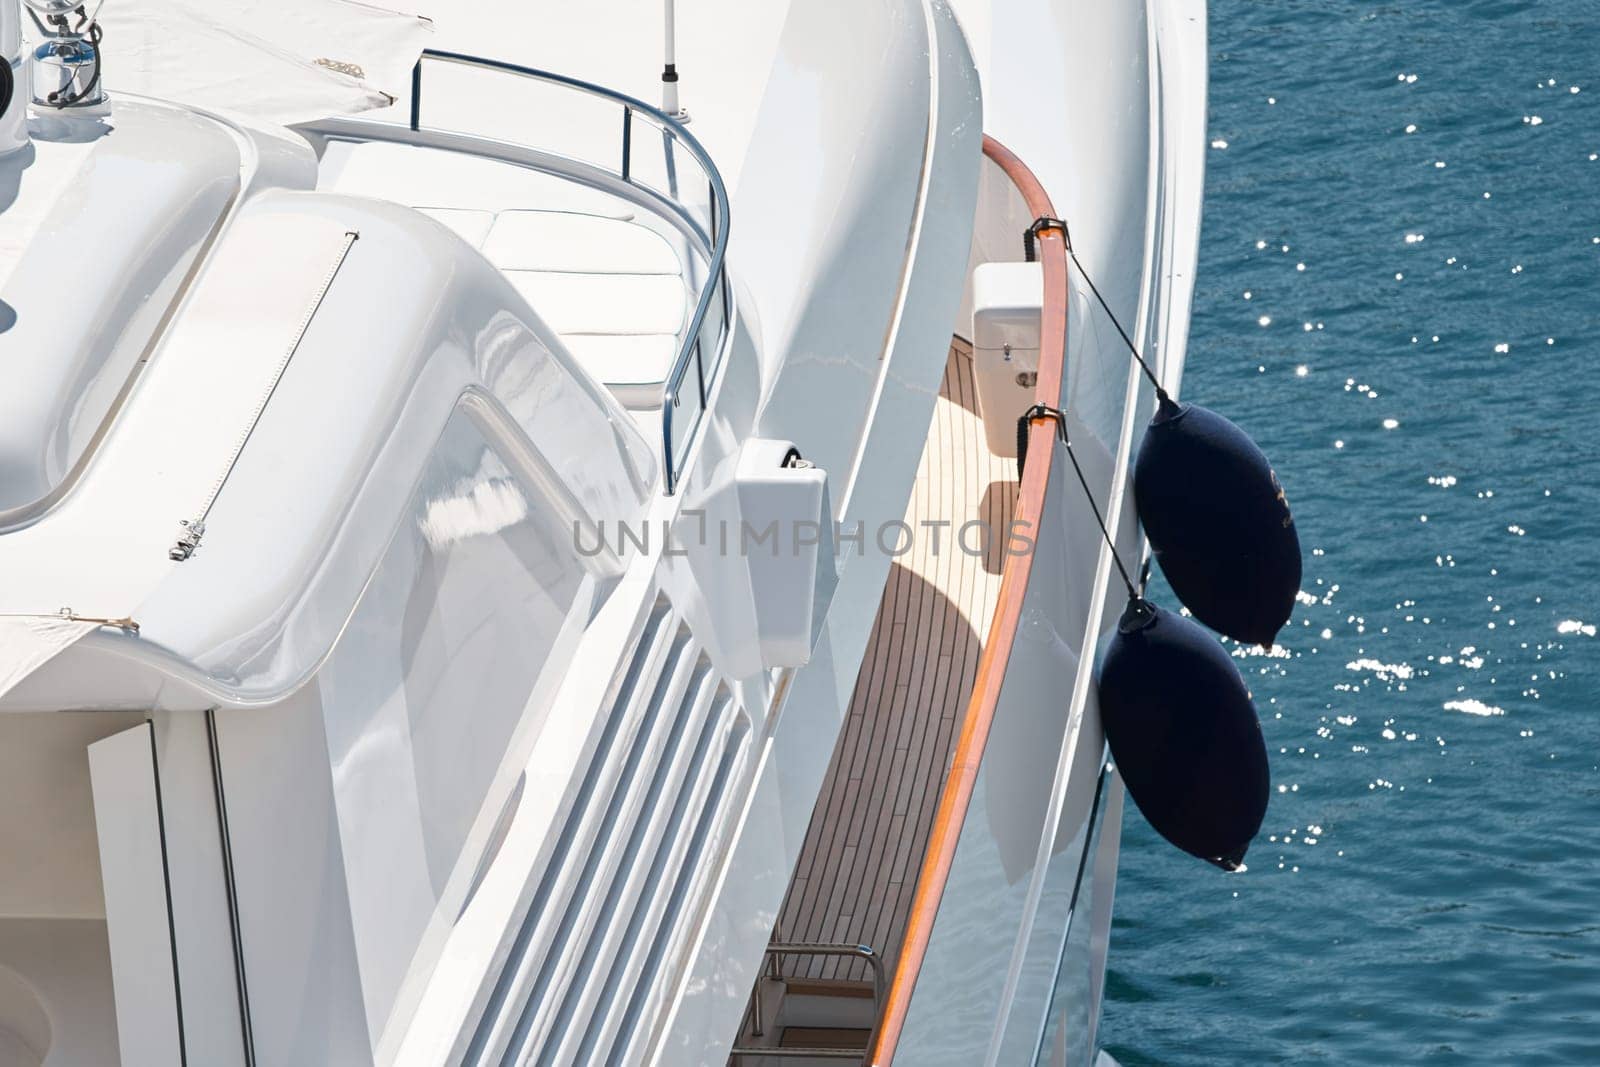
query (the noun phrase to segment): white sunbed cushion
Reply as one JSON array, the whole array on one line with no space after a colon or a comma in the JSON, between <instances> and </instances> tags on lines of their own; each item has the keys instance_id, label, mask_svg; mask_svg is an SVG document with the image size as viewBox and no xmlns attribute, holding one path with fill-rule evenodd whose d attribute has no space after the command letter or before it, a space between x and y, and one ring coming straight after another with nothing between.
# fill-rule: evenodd
<instances>
[{"instance_id":1,"label":"white sunbed cushion","mask_svg":"<svg viewBox=\"0 0 1600 1067\"><path fill-rule=\"evenodd\" d=\"M652 409L660 406L662 390L679 348L679 338L664 334L621 335L574 334L563 338L569 349L585 368L608 387L621 403L631 409Z\"/></svg>"},{"instance_id":2,"label":"white sunbed cushion","mask_svg":"<svg viewBox=\"0 0 1600 1067\"><path fill-rule=\"evenodd\" d=\"M499 214L482 249L493 264L504 270L527 270L584 273L680 275L683 270L677 255L663 236L635 223L590 214L528 210L508 210Z\"/></svg>"},{"instance_id":3,"label":"white sunbed cushion","mask_svg":"<svg viewBox=\"0 0 1600 1067\"><path fill-rule=\"evenodd\" d=\"M687 293L681 278L675 275L633 275L593 274L508 270L506 275L548 325L559 334L678 334L686 316Z\"/></svg>"}]
</instances>

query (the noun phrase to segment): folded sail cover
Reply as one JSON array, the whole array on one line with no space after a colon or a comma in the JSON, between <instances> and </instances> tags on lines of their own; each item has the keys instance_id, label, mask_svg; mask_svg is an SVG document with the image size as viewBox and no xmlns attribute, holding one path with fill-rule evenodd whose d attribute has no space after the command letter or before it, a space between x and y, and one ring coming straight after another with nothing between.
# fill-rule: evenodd
<instances>
[{"instance_id":1,"label":"folded sail cover","mask_svg":"<svg viewBox=\"0 0 1600 1067\"><path fill-rule=\"evenodd\" d=\"M97 623L53 616L0 616L0 699L36 669L96 628Z\"/></svg>"},{"instance_id":2,"label":"folded sail cover","mask_svg":"<svg viewBox=\"0 0 1600 1067\"><path fill-rule=\"evenodd\" d=\"M410 73L432 27L426 18L349 0L112 0L101 9L108 91L137 93L241 114L276 123L287 124L388 106L408 91Z\"/></svg>"}]
</instances>

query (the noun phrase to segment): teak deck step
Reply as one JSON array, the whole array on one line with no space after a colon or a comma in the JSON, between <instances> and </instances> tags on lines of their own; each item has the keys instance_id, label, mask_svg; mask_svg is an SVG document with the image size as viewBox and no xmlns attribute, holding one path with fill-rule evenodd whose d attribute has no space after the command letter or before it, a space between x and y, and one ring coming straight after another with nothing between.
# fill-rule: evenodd
<instances>
[{"instance_id":1,"label":"teak deck step","mask_svg":"<svg viewBox=\"0 0 1600 1067\"><path fill-rule=\"evenodd\" d=\"M870 999L874 996L871 982L848 981L816 981L801 979L790 979L785 984L785 992L787 996L837 997L855 999Z\"/></svg>"},{"instance_id":2,"label":"teak deck step","mask_svg":"<svg viewBox=\"0 0 1600 1067\"><path fill-rule=\"evenodd\" d=\"M804 1027L786 1027L780 1039L779 1048L858 1049L864 1051L871 1032L867 1029Z\"/></svg>"}]
</instances>

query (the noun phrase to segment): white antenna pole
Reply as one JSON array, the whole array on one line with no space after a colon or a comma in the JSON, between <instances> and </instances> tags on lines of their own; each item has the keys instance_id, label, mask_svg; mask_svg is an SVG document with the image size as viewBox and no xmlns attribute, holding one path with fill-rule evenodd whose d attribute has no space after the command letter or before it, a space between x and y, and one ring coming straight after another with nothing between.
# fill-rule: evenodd
<instances>
[{"instance_id":1,"label":"white antenna pole","mask_svg":"<svg viewBox=\"0 0 1600 1067\"><path fill-rule=\"evenodd\" d=\"M682 122L687 122L689 118L688 112L681 107L678 88L678 75L675 64L675 0L664 0L664 16L665 20L664 33L664 67L662 75L662 110Z\"/></svg>"}]
</instances>

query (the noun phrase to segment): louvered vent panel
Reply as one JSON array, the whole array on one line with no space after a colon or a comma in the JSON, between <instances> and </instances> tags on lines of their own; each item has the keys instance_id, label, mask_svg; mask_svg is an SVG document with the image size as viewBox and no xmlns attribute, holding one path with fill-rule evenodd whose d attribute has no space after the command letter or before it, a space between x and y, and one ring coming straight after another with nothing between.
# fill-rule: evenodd
<instances>
[{"instance_id":1,"label":"louvered vent panel","mask_svg":"<svg viewBox=\"0 0 1600 1067\"><path fill-rule=\"evenodd\" d=\"M651 615L586 768L583 781L486 1008L465 1063L501 1065L632 1062L622 1051L648 1034L656 987L673 955L675 936L690 910L696 878L726 807L726 794L747 740L748 720L689 633L662 600Z\"/></svg>"},{"instance_id":2,"label":"louvered vent panel","mask_svg":"<svg viewBox=\"0 0 1600 1067\"><path fill-rule=\"evenodd\" d=\"M695 817L682 820L683 832L690 836L672 872L664 872L647 921L654 924L654 935L641 943L620 963L612 979L618 994L606 1017L596 1019L584 1048L594 1048L594 1062L622 1065L644 1062L646 1047L671 993L669 965L695 920L695 890L704 890L712 873L705 865L717 842L719 830L732 815L731 793L749 749L750 721L744 709L724 694L700 777L704 790ZM670 894L667 889L667 875L672 876Z\"/></svg>"}]
</instances>

